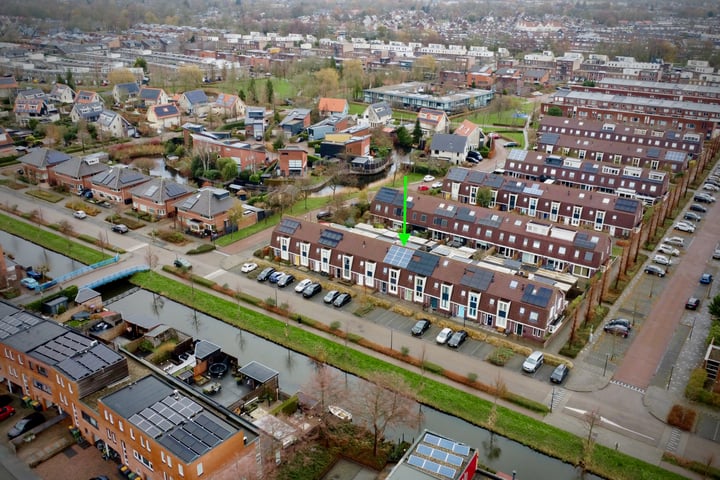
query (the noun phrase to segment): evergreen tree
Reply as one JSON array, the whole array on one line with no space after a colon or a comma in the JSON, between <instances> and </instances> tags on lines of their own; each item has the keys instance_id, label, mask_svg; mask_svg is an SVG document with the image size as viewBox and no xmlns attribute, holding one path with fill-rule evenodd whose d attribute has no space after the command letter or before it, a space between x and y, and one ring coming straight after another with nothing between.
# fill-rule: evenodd
<instances>
[{"instance_id":1,"label":"evergreen tree","mask_svg":"<svg viewBox=\"0 0 720 480\"><path fill-rule=\"evenodd\" d=\"M422 130L420 126L419 118L416 118L416 120L414 128L412 133L412 137L414 144L419 145L421 140L423 136L423 134Z\"/></svg>"}]
</instances>

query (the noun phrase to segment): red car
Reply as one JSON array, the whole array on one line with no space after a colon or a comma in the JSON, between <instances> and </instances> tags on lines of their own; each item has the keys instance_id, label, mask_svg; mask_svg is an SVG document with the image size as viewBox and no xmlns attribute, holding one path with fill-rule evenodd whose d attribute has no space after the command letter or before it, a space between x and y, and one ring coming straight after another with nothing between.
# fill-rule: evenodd
<instances>
[{"instance_id":1,"label":"red car","mask_svg":"<svg viewBox=\"0 0 720 480\"><path fill-rule=\"evenodd\" d=\"M427 191L431 188L427 185L422 185L418 186L418 191Z\"/></svg>"},{"instance_id":2,"label":"red car","mask_svg":"<svg viewBox=\"0 0 720 480\"><path fill-rule=\"evenodd\" d=\"M14 415L15 413L15 409L11 406L2 406L4 407L0 407L0 421L8 418Z\"/></svg>"}]
</instances>

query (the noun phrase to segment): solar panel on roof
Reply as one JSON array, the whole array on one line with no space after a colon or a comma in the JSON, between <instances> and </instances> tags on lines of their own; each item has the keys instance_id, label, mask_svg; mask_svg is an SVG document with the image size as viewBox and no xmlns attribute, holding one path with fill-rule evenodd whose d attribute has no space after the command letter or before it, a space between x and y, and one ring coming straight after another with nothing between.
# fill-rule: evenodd
<instances>
[{"instance_id":1,"label":"solar panel on roof","mask_svg":"<svg viewBox=\"0 0 720 480\"><path fill-rule=\"evenodd\" d=\"M552 290L548 288L544 287L536 287L531 284L526 286L521 300L526 303L537 306L542 307L548 306L549 301L552 295Z\"/></svg>"},{"instance_id":2,"label":"solar panel on roof","mask_svg":"<svg viewBox=\"0 0 720 480\"><path fill-rule=\"evenodd\" d=\"M492 271L481 269L473 269L467 268L460 282L461 284L479 291L486 291L492 281L493 277Z\"/></svg>"},{"instance_id":3,"label":"solar panel on roof","mask_svg":"<svg viewBox=\"0 0 720 480\"><path fill-rule=\"evenodd\" d=\"M383 261L391 265L402 268L407 268L408 264L412 258L413 250L396 245L392 245L388 251Z\"/></svg>"},{"instance_id":4,"label":"solar panel on roof","mask_svg":"<svg viewBox=\"0 0 720 480\"><path fill-rule=\"evenodd\" d=\"M658 158L660 154L661 150L659 148L655 147L650 147L652 148L648 148L647 152L647 156L651 158Z\"/></svg>"},{"instance_id":5,"label":"solar panel on roof","mask_svg":"<svg viewBox=\"0 0 720 480\"><path fill-rule=\"evenodd\" d=\"M429 433L427 433L424 438L423 441L433 445L439 445L440 439L440 437L434 435Z\"/></svg>"},{"instance_id":6,"label":"solar panel on roof","mask_svg":"<svg viewBox=\"0 0 720 480\"><path fill-rule=\"evenodd\" d=\"M446 177L447 180L456 182L460 182L464 181L467 176L469 171L467 169L459 168L452 168Z\"/></svg>"},{"instance_id":7,"label":"solar panel on roof","mask_svg":"<svg viewBox=\"0 0 720 480\"><path fill-rule=\"evenodd\" d=\"M439 446L448 450L452 450L452 446L454 445L454 442L448 439L443 439L445 438L441 439Z\"/></svg>"},{"instance_id":8,"label":"solar panel on roof","mask_svg":"<svg viewBox=\"0 0 720 480\"><path fill-rule=\"evenodd\" d=\"M178 184L174 183L166 183L165 186L165 190L168 196L173 197L175 197L181 195L186 192L185 188Z\"/></svg>"},{"instance_id":9,"label":"solar panel on roof","mask_svg":"<svg viewBox=\"0 0 720 480\"><path fill-rule=\"evenodd\" d=\"M428 446L421 443L417 446L416 451L416 452L423 455L428 456L432 453L433 449Z\"/></svg>"},{"instance_id":10,"label":"solar panel on roof","mask_svg":"<svg viewBox=\"0 0 720 480\"><path fill-rule=\"evenodd\" d=\"M157 191L159 189L159 185L152 185L148 187L145 192L144 195L148 197L152 197Z\"/></svg>"},{"instance_id":11,"label":"solar panel on roof","mask_svg":"<svg viewBox=\"0 0 720 480\"><path fill-rule=\"evenodd\" d=\"M461 466L463 463L463 459L459 456L451 454L448 454L446 458L446 462L454 466Z\"/></svg>"},{"instance_id":12,"label":"solar panel on roof","mask_svg":"<svg viewBox=\"0 0 720 480\"><path fill-rule=\"evenodd\" d=\"M453 479L456 475L456 470L449 467L443 466L441 465L438 470L438 474L439 474L444 477Z\"/></svg>"},{"instance_id":13,"label":"solar panel on roof","mask_svg":"<svg viewBox=\"0 0 720 480\"><path fill-rule=\"evenodd\" d=\"M300 225L300 222L289 218L283 218L277 230L281 233L288 235L294 235L297 229Z\"/></svg>"},{"instance_id":14,"label":"solar panel on roof","mask_svg":"<svg viewBox=\"0 0 720 480\"><path fill-rule=\"evenodd\" d=\"M190 197L183 202L180 208L189 209L190 209L196 204L200 197L200 194L198 194Z\"/></svg>"},{"instance_id":15,"label":"solar panel on roof","mask_svg":"<svg viewBox=\"0 0 720 480\"><path fill-rule=\"evenodd\" d=\"M641 203L635 199L621 198L617 198L615 205L616 210L618 210L632 213L636 211Z\"/></svg>"},{"instance_id":16,"label":"solar panel on roof","mask_svg":"<svg viewBox=\"0 0 720 480\"><path fill-rule=\"evenodd\" d=\"M395 198L399 192L395 190L391 189L387 187L384 187L375 195L374 199L376 202L387 203L392 203Z\"/></svg>"},{"instance_id":17,"label":"solar panel on roof","mask_svg":"<svg viewBox=\"0 0 720 480\"><path fill-rule=\"evenodd\" d=\"M425 460L421 458L414 455L410 455L407 462L411 465L421 468L422 468L423 464L424 464Z\"/></svg>"},{"instance_id":18,"label":"solar panel on roof","mask_svg":"<svg viewBox=\"0 0 720 480\"><path fill-rule=\"evenodd\" d=\"M322 230L322 232L318 242L323 245L335 248L343 238L343 233L328 229Z\"/></svg>"},{"instance_id":19,"label":"solar panel on roof","mask_svg":"<svg viewBox=\"0 0 720 480\"><path fill-rule=\"evenodd\" d=\"M684 162L684 161L686 157L685 153L680 151L667 151L665 155L665 160L676 162Z\"/></svg>"}]
</instances>

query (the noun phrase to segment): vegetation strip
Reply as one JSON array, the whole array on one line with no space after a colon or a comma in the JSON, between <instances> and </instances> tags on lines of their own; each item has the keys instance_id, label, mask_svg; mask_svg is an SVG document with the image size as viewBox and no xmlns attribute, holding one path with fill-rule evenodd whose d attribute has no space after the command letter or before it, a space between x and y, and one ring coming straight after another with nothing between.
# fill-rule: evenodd
<instances>
[{"instance_id":1,"label":"vegetation strip","mask_svg":"<svg viewBox=\"0 0 720 480\"><path fill-rule=\"evenodd\" d=\"M90 265L102 261L111 257L94 249L78 243L64 237L27 223L15 219L0 213L0 229L48 249L66 256L77 261Z\"/></svg>"},{"instance_id":2,"label":"vegetation strip","mask_svg":"<svg viewBox=\"0 0 720 480\"><path fill-rule=\"evenodd\" d=\"M131 281L140 287L159 294L237 327L358 376L367 379L379 372L400 375L417 394L417 401L488 429L493 404L468 393L379 359L324 338L290 324L281 322L253 310L153 272L145 272L134 275ZM583 440L575 435L501 406L497 406L498 414L492 425L494 431L538 451L576 465L584 463L586 469L605 478L616 479L680 479L684 477L602 445L594 445L588 459Z\"/></svg>"}]
</instances>

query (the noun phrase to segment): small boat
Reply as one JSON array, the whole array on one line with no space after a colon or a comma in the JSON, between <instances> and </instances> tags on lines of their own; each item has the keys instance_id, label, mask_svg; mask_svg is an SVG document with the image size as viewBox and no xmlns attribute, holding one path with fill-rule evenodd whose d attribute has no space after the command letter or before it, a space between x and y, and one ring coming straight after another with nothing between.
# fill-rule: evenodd
<instances>
[{"instance_id":1,"label":"small boat","mask_svg":"<svg viewBox=\"0 0 720 480\"><path fill-rule=\"evenodd\" d=\"M352 422L352 414L346 410L339 406L334 405L330 405L328 408L331 414L340 419L344 421Z\"/></svg>"}]
</instances>

